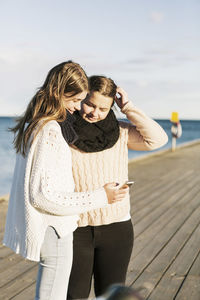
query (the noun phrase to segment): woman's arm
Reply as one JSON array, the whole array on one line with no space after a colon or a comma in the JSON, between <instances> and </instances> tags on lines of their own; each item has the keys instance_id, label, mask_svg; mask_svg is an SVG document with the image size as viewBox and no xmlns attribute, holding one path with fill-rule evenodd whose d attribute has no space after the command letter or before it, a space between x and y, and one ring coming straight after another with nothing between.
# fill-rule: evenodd
<instances>
[{"instance_id":1,"label":"woman's arm","mask_svg":"<svg viewBox=\"0 0 200 300\"><path fill-rule=\"evenodd\" d=\"M144 151L153 150L158 148L166 144L168 140L168 136L159 124L152 119L147 116L144 112L137 108L129 101L127 93L122 89L118 87L118 92L121 96L116 101L118 105L121 109L122 113L126 114L127 117L131 124L128 124L129 131L128 132L128 148L133 150Z\"/></svg>"},{"instance_id":2,"label":"woman's arm","mask_svg":"<svg viewBox=\"0 0 200 300\"><path fill-rule=\"evenodd\" d=\"M61 139L60 134L57 130L51 129L47 131L44 127L38 135L33 158L29 184L30 194L30 201L33 206L38 209L54 215L69 215L78 214L90 210L108 205L107 196L105 190L102 188L93 192L83 193L77 193L67 192L70 190L65 186L69 187L68 180L73 184L72 172L70 168L71 164L68 160L72 156L66 157L69 153L67 150L68 144L63 150L63 145L60 140Z\"/></svg>"}]
</instances>

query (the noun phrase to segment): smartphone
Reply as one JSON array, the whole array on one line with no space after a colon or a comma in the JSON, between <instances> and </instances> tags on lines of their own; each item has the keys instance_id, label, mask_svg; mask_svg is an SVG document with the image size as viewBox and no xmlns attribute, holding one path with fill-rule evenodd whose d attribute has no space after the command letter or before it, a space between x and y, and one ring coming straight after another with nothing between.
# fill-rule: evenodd
<instances>
[{"instance_id":1,"label":"smartphone","mask_svg":"<svg viewBox=\"0 0 200 300\"><path fill-rule=\"evenodd\" d=\"M126 180L125 185L128 185L130 188L134 183L134 181L127 181Z\"/></svg>"},{"instance_id":2,"label":"smartphone","mask_svg":"<svg viewBox=\"0 0 200 300\"><path fill-rule=\"evenodd\" d=\"M128 186L130 188L134 183L134 181L127 181L120 187L122 188L126 186Z\"/></svg>"}]
</instances>

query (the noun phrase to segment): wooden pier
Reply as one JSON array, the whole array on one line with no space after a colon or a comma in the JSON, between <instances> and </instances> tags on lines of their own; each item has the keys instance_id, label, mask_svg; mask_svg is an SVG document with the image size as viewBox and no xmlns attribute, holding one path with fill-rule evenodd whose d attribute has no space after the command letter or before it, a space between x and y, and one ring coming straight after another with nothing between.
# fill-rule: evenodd
<instances>
[{"instance_id":1,"label":"wooden pier","mask_svg":"<svg viewBox=\"0 0 200 300\"><path fill-rule=\"evenodd\" d=\"M167 151L141 159L134 160L129 163L129 178L134 180L135 184L131 189L132 198L131 209L132 220L134 224L135 238L134 248L127 276L127 284L136 289L141 288L140 294L146 299L151 300L200 300L200 142L196 142L180 148L173 152ZM0 300L6 300L10 299L17 300L33 300L35 291L35 282L37 270L37 265L32 262L26 261L19 256L14 254L11 250L1 245L0 248ZM7 201L2 199L0 203L0 239L2 242L5 219L7 208Z\"/></svg>"}]
</instances>

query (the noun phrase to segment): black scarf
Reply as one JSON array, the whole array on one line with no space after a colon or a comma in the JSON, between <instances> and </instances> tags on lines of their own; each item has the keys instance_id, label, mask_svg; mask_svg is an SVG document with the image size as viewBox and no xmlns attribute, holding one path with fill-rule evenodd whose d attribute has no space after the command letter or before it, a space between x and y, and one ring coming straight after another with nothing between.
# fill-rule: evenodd
<instances>
[{"instance_id":1,"label":"black scarf","mask_svg":"<svg viewBox=\"0 0 200 300\"><path fill-rule=\"evenodd\" d=\"M71 114L66 110L66 117L65 121L62 122L58 122L61 128L62 134L64 138L68 144L73 144L77 139L78 138L76 133L72 125L75 120L74 116Z\"/></svg>"},{"instance_id":2,"label":"black scarf","mask_svg":"<svg viewBox=\"0 0 200 300\"><path fill-rule=\"evenodd\" d=\"M119 137L119 124L113 111L111 109L105 119L94 123L90 123L83 119L79 113L80 112L76 112L72 115L75 119L72 125L78 138L72 143L79 149L85 152L98 152L107 149L111 148L117 141Z\"/></svg>"}]
</instances>

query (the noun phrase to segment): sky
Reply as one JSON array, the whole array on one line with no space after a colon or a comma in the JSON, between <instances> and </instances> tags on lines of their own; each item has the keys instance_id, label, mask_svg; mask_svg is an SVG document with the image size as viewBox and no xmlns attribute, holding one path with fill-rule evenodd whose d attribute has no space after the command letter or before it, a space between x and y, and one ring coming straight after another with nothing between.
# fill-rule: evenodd
<instances>
[{"instance_id":1,"label":"sky","mask_svg":"<svg viewBox=\"0 0 200 300\"><path fill-rule=\"evenodd\" d=\"M131 101L150 116L154 118L170 118L173 111L178 111L180 119L200 119L200 0L78 0L74 1L64 0L0 0L0 116L15 116L23 113L28 103L37 90L43 83L48 72L54 65L70 59L81 64L88 75L105 75L114 79L116 83L127 91Z\"/></svg>"}]
</instances>

